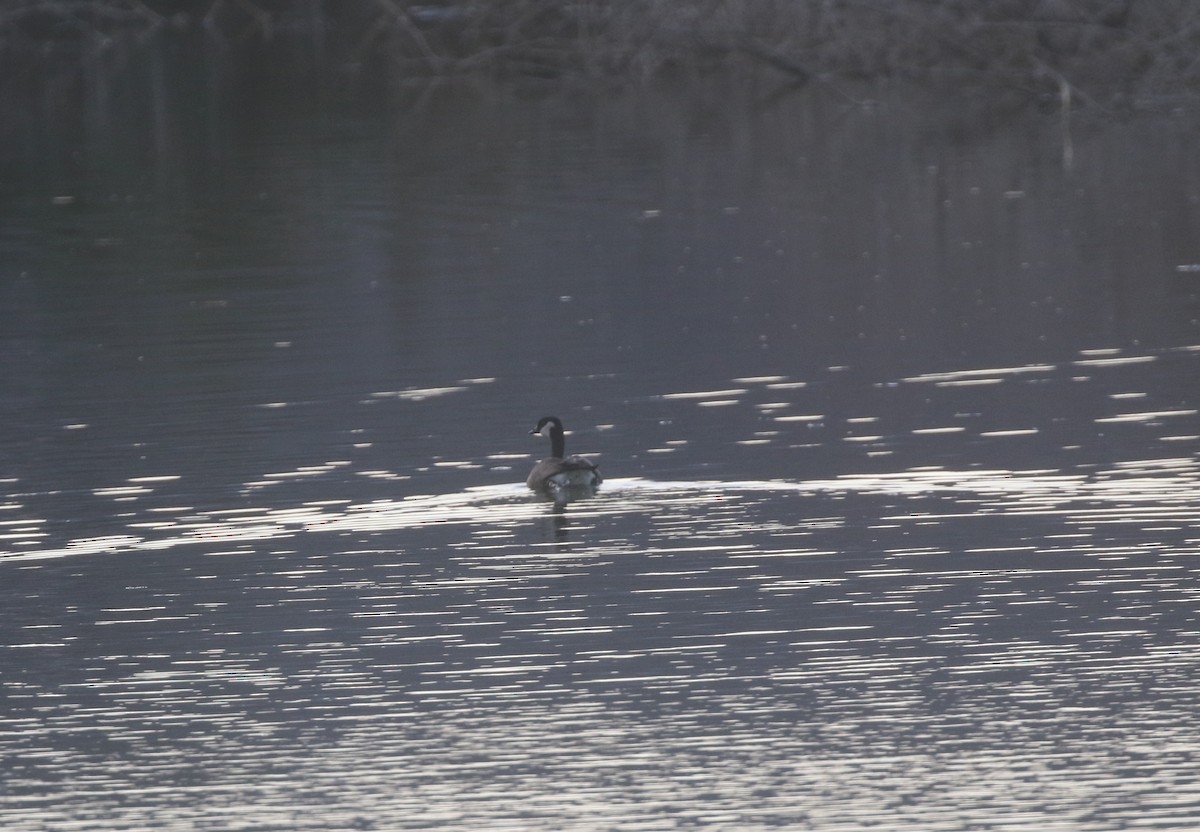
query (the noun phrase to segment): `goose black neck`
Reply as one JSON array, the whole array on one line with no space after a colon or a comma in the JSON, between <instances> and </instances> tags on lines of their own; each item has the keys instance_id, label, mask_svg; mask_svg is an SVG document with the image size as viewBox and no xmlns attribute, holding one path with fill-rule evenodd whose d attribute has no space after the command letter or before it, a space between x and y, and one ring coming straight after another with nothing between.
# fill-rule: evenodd
<instances>
[{"instance_id":1,"label":"goose black neck","mask_svg":"<svg viewBox=\"0 0 1200 832\"><path fill-rule=\"evenodd\" d=\"M559 458L565 458L565 442L563 429L559 424L550 423L549 430L551 442L551 456Z\"/></svg>"}]
</instances>

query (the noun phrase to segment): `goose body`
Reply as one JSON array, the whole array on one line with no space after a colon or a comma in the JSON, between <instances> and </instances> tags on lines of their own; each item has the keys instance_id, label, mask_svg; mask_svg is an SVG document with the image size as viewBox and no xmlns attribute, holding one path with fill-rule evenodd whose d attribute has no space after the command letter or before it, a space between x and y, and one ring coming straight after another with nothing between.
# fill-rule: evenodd
<instances>
[{"instance_id":1,"label":"goose body","mask_svg":"<svg viewBox=\"0 0 1200 832\"><path fill-rule=\"evenodd\" d=\"M595 488L602 481L596 465L586 458L579 455L565 456L565 442L562 421L552 415L541 418L531 434L547 436L551 439L551 455L537 463L527 478L527 486L533 490L542 491L567 488Z\"/></svg>"}]
</instances>

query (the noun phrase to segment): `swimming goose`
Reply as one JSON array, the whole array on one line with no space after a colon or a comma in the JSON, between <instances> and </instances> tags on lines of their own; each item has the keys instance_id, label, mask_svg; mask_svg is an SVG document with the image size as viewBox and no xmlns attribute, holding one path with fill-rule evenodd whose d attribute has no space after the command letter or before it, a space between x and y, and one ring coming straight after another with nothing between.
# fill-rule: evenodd
<instances>
[{"instance_id":1,"label":"swimming goose","mask_svg":"<svg viewBox=\"0 0 1200 832\"><path fill-rule=\"evenodd\" d=\"M527 480L528 488L544 491L558 488L575 487L593 488L601 483L601 478L595 464L583 457L575 455L564 458L565 449L564 434L561 420L553 416L545 416L540 419L535 429L529 432L535 435L548 435L551 441L551 456L540 461L532 470Z\"/></svg>"}]
</instances>

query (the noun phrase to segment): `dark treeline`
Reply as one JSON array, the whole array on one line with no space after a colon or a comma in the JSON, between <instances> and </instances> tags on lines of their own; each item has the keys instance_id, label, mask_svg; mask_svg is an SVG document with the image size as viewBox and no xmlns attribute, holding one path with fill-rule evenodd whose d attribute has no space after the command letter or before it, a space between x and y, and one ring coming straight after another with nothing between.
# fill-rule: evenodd
<instances>
[{"instance_id":1,"label":"dark treeline","mask_svg":"<svg viewBox=\"0 0 1200 832\"><path fill-rule=\"evenodd\" d=\"M534 78L644 81L681 73L765 71L797 85L813 78L915 78L973 84L998 84L1037 95L1070 96L1073 103L1104 105L1169 101L1193 93L1200 76L1200 5L1193 0L891 0L620 0L611 3L556 0L72 0L9 0L0 3L0 55L10 80L33 64L100 61L129 43L190 33L206 38L210 49L238 57L289 44L287 53L340 78L359 72L400 84L481 74Z\"/></svg>"}]
</instances>

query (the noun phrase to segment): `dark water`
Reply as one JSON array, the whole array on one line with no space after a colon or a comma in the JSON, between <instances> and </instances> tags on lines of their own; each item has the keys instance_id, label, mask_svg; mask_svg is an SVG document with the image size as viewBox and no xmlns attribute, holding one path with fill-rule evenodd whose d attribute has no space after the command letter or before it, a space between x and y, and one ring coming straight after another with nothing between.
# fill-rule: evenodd
<instances>
[{"instance_id":1,"label":"dark water","mask_svg":"<svg viewBox=\"0 0 1200 832\"><path fill-rule=\"evenodd\" d=\"M1200 820L1200 415L1200 184L1190 118L1075 123L1066 145L1058 116L971 111L900 91L863 98L816 88L781 99L729 88L570 98L486 89L379 116L270 105L216 118L175 102L120 127L6 148L0 204L0 662L0 822L20 830L685 829L1194 829ZM545 412L564 417L570 450L594 454L607 478L596 498L555 506L520 485L543 444L526 433Z\"/></svg>"}]
</instances>

